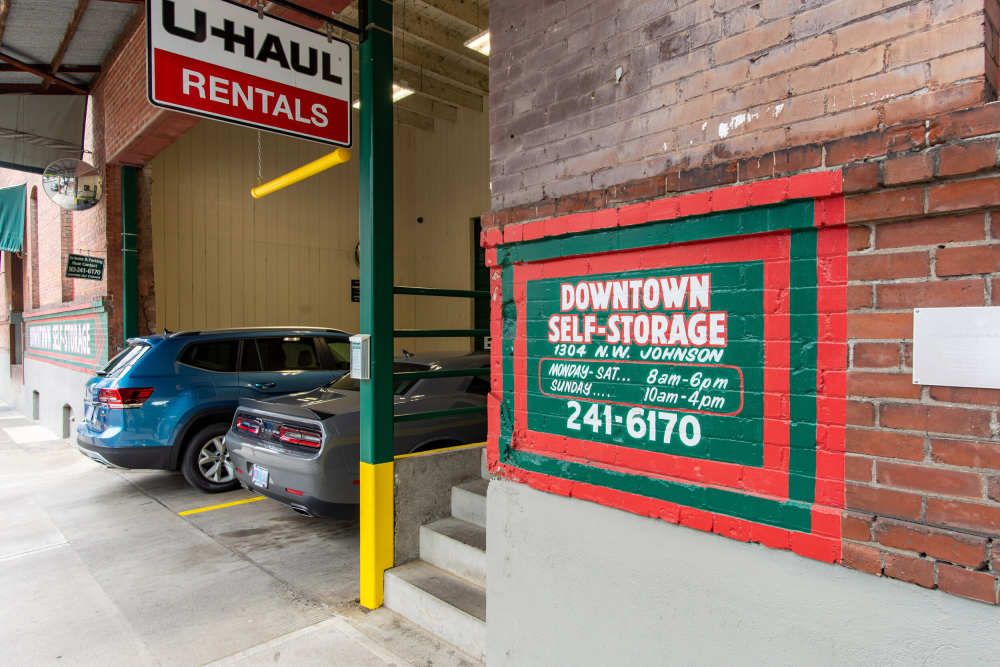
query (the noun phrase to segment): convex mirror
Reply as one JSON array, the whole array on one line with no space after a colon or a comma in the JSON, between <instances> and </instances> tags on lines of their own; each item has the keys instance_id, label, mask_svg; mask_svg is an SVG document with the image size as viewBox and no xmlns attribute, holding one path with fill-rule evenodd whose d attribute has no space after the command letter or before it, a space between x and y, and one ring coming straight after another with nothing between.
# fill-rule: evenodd
<instances>
[{"instance_id":1,"label":"convex mirror","mask_svg":"<svg viewBox=\"0 0 1000 667\"><path fill-rule=\"evenodd\" d=\"M42 176L43 189L50 200L63 209L74 211L87 210L98 203L103 193L103 179L100 171L90 164L76 158L65 158L50 163L45 169Z\"/></svg>"}]
</instances>

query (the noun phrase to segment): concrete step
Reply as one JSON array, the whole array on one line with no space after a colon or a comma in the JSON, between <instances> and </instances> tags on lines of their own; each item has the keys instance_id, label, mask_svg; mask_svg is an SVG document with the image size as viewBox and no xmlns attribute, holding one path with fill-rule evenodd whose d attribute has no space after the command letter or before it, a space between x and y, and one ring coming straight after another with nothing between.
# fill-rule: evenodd
<instances>
[{"instance_id":1,"label":"concrete step","mask_svg":"<svg viewBox=\"0 0 1000 667\"><path fill-rule=\"evenodd\" d=\"M488 480L490 477L488 469L487 460L486 448L484 447L481 454L480 475L482 479Z\"/></svg>"},{"instance_id":2,"label":"concrete step","mask_svg":"<svg viewBox=\"0 0 1000 667\"><path fill-rule=\"evenodd\" d=\"M476 479L452 487L451 494L451 513L453 517L475 524L484 528L486 527L486 496L489 480L481 479Z\"/></svg>"},{"instance_id":3,"label":"concrete step","mask_svg":"<svg viewBox=\"0 0 1000 667\"><path fill-rule=\"evenodd\" d=\"M486 533L484 527L452 517L448 517L420 527L419 546L421 559L449 573L468 580L480 586L485 586L486 578L486 556L485 549Z\"/></svg>"},{"instance_id":4,"label":"concrete step","mask_svg":"<svg viewBox=\"0 0 1000 667\"><path fill-rule=\"evenodd\" d=\"M386 571L384 582L384 600L385 606L421 626L474 657L485 661L486 633L486 596L485 589L418 559Z\"/></svg>"}]
</instances>

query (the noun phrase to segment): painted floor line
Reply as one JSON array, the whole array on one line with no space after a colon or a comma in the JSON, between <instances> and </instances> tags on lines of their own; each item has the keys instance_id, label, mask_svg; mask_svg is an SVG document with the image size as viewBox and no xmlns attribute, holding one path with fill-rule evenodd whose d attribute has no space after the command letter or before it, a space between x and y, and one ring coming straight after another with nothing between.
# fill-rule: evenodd
<instances>
[{"instance_id":1,"label":"painted floor line","mask_svg":"<svg viewBox=\"0 0 1000 667\"><path fill-rule=\"evenodd\" d=\"M226 503L178 512L178 516L185 516L213 510L245 504L265 499L265 496L256 496L250 498Z\"/></svg>"}]
</instances>

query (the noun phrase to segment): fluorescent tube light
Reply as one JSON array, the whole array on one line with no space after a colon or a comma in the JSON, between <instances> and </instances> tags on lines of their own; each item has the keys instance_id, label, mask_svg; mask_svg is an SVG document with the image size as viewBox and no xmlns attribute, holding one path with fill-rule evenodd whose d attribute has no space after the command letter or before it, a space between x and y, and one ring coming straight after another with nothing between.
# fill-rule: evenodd
<instances>
[{"instance_id":1,"label":"fluorescent tube light","mask_svg":"<svg viewBox=\"0 0 1000 667\"><path fill-rule=\"evenodd\" d=\"M490 54L490 33L488 29L463 42L465 46L484 55L489 56Z\"/></svg>"}]
</instances>

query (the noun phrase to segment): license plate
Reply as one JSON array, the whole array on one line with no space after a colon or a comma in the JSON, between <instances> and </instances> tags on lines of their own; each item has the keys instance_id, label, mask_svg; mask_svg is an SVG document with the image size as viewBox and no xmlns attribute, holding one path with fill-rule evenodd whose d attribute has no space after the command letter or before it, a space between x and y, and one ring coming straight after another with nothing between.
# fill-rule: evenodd
<instances>
[{"instance_id":1,"label":"license plate","mask_svg":"<svg viewBox=\"0 0 1000 667\"><path fill-rule=\"evenodd\" d=\"M92 419L94 411L94 405L92 404L85 405L85 409L83 421L88 423Z\"/></svg>"},{"instance_id":2,"label":"license plate","mask_svg":"<svg viewBox=\"0 0 1000 667\"><path fill-rule=\"evenodd\" d=\"M253 485L264 488L267 488L269 474L267 469L258 465L254 465L252 472L252 481Z\"/></svg>"}]
</instances>

